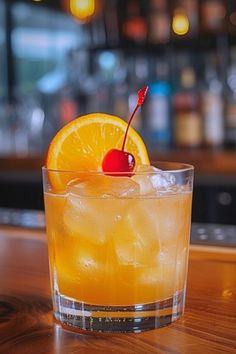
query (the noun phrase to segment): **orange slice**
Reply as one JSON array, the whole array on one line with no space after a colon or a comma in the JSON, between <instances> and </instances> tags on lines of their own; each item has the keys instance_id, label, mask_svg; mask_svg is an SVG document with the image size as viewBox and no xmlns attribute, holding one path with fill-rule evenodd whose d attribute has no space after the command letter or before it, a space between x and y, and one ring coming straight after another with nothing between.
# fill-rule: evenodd
<instances>
[{"instance_id":1,"label":"orange slice","mask_svg":"<svg viewBox=\"0 0 236 354\"><path fill-rule=\"evenodd\" d=\"M60 170L67 171L67 173L51 173L50 179L53 188L57 191L64 190L67 183L71 180L75 178L75 173L69 173L71 171L102 171L102 161L105 155L110 149L115 148L121 149L124 136L127 125L125 121L118 117L102 113L95 113L79 117L63 127L55 136L50 144L46 160L46 168L52 170ZM148 154L144 143L138 133L131 127L129 131L126 143L125 150L133 154L136 161L136 165L141 164L150 164Z\"/></svg>"}]
</instances>

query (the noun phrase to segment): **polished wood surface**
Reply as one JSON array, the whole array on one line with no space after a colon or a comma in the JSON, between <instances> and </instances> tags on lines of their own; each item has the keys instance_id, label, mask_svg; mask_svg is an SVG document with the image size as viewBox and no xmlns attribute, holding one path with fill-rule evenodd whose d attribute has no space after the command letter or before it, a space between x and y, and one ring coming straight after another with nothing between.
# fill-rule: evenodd
<instances>
[{"instance_id":1,"label":"polished wood surface","mask_svg":"<svg viewBox=\"0 0 236 354\"><path fill-rule=\"evenodd\" d=\"M189 268L187 298L185 315L182 319L167 327L138 334L105 335L101 336L83 335L65 331L53 322L48 269L46 236L44 232L24 230L9 228L0 228L0 354L71 354L82 353L86 354L101 353L147 354L152 353L191 354L236 353L236 249L195 246L191 246Z\"/></svg>"},{"instance_id":2,"label":"polished wood surface","mask_svg":"<svg viewBox=\"0 0 236 354\"><path fill-rule=\"evenodd\" d=\"M202 174L236 175L236 151L231 150L191 149L171 149L173 150L161 151L152 151L149 158L153 161L174 161L188 163L194 165L197 173ZM41 168L44 164L45 157L35 156L10 156L6 157L0 157L0 171L41 171Z\"/></svg>"}]
</instances>

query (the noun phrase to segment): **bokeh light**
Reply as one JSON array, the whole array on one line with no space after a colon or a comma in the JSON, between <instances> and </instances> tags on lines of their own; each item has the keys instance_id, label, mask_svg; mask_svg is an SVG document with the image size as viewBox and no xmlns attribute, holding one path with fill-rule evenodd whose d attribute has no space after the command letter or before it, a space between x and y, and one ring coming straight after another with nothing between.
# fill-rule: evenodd
<instances>
[{"instance_id":1,"label":"bokeh light","mask_svg":"<svg viewBox=\"0 0 236 354\"><path fill-rule=\"evenodd\" d=\"M186 14L178 11L178 12L175 13L173 17L172 26L173 32L178 35L184 35L188 33L190 24L189 25L189 20Z\"/></svg>"},{"instance_id":2,"label":"bokeh light","mask_svg":"<svg viewBox=\"0 0 236 354\"><path fill-rule=\"evenodd\" d=\"M90 17L95 13L95 0L70 0L70 10L71 14L80 20L85 20Z\"/></svg>"}]
</instances>

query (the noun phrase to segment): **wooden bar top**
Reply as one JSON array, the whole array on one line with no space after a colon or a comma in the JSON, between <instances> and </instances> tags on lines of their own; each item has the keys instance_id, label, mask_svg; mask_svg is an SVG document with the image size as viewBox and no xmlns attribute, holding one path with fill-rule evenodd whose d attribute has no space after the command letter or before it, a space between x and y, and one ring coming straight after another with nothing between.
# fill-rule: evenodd
<instances>
[{"instance_id":1,"label":"wooden bar top","mask_svg":"<svg viewBox=\"0 0 236 354\"><path fill-rule=\"evenodd\" d=\"M53 321L48 268L46 237L44 231L35 231L16 228L0 227L0 354L71 354L80 353L89 354L97 353L134 354L165 353L178 354L209 354L236 353L236 249L199 246L191 246L190 254L186 310L182 319L167 327L138 334L103 335L101 336L77 334L63 330Z\"/></svg>"}]
</instances>

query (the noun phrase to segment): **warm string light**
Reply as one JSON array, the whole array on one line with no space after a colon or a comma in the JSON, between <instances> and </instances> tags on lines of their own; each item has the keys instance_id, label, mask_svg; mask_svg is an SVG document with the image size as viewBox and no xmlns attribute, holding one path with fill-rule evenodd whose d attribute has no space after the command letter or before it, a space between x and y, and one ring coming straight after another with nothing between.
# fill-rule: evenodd
<instances>
[{"instance_id":1,"label":"warm string light","mask_svg":"<svg viewBox=\"0 0 236 354\"><path fill-rule=\"evenodd\" d=\"M69 8L72 15L78 19L83 21L94 15L95 11L95 0L70 0L69 3Z\"/></svg>"},{"instance_id":2,"label":"warm string light","mask_svg":"<svg viewBox=\"0 0 236 354\"><path fill-rule=\"evenodd\" d=\"M184 35L188 33L190 25L189 20L187 16L184 12L185 11L177 10L173 16L172 25L173 32L178 35Z\"/></svg>"}]
</instances>

